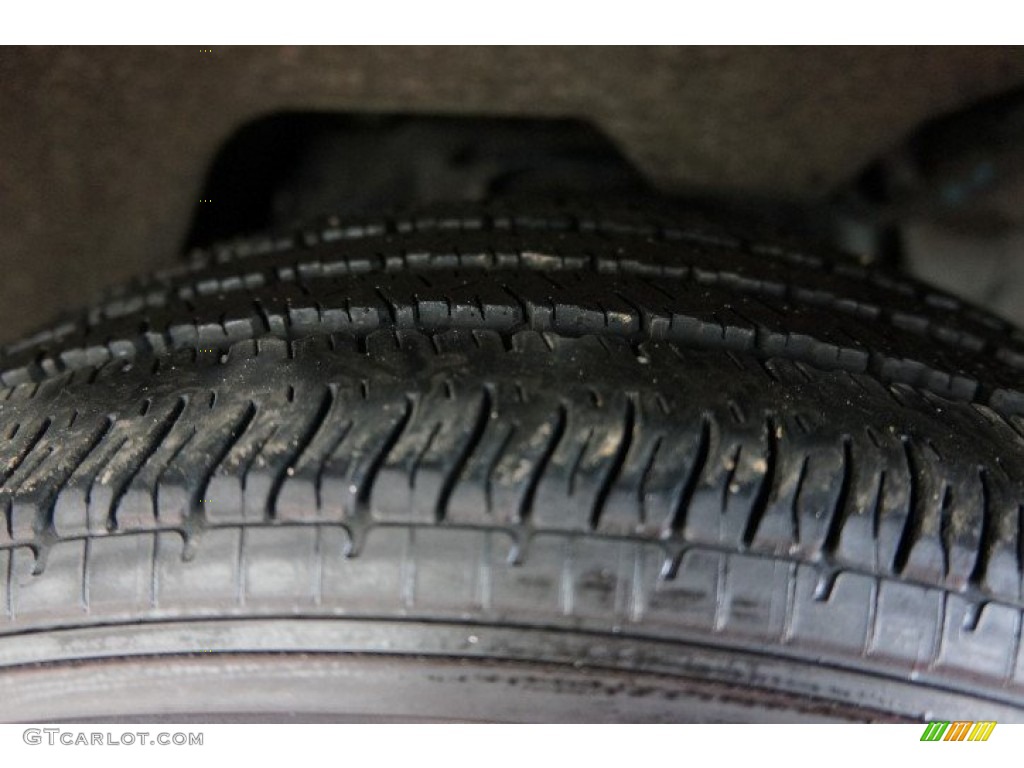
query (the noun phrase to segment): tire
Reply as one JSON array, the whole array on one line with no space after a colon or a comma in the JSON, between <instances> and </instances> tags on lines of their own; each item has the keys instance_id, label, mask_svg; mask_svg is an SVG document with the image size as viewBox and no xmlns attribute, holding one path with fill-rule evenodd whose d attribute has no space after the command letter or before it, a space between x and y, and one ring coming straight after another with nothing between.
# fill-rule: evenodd
<instances>
[{"instance_id":1,"label":"tire","mask_svg":"<svg viewBox=\"0 0 1024 768\"><path fill-rule=\"evenodd\" d=\"M911 281L841 258L761 244L721 229L636 213L561 209L529 213L492 207L479 212L325 224L281 237L244 240L196 254L185 266L120 289L101 304L5 349L0 365L0 504L0 717L8 720L162 718L593 720L1019 720L1024 709L1024 660L1020 659L1024 440L1024 345L1021 334L993 316Z\"/></svg>"}]
</instances>

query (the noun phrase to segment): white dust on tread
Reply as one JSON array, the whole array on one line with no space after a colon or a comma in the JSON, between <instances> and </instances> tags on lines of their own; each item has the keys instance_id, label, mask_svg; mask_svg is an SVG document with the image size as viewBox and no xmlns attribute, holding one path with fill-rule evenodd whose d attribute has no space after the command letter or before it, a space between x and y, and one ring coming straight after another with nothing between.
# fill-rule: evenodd
<instances>
[{"instance_id":1,"label":"white dust on tread","mask_svg":"<svg viewBox=\"0 0 1024 768\"><path fill-rule=\"evenodd\" d=\"M752 470L762 476L766 475L768 467L766 459L762 457L755 460L750 465ZM728 472L732 472L736 466L736 462L733 457L728 456L722 459L722 467ZM739 482L734 480L729 484L728 489L729 493L736 494L741 490L741 486ZM781 430L777 430L777 435L780 431Z\"/></svg>"},{"instance_id":2,"label":"white dust on tread","mask_svg":"<svg viewBox=\"0 0 1024 768\"><path fill-rule=\"evenodd\" d=\"M529 476L534 469L535 463L525 456L522 456L519 460L514 469L503 478L510 484L514 484L518 483ZM553 426L549 423L545 423L540 426L531 438L529 444L530 448L540 448L547 445L553 432Z\"/></svg>"},{"instance_id":3,"label":"white dust on tread","mask_svg":"<svg viewBox=\"0 0 1024 768\"><path fill-rule=\"evenodd\" d=\"M621 442L621 437L614 433L610 433L605 438L597 449L596 456L599 458L609 458L615 456L619 449Z\"/></svg>"}]
</instances>

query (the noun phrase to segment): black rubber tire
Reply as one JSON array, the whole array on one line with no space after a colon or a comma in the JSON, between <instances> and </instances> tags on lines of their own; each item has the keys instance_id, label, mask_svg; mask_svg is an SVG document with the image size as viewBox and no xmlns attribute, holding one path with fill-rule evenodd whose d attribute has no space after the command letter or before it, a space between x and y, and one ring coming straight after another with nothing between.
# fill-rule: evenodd
<instances>
[{"instance_id":1,"label":"black rubber tire","mask_svg":"<svg viewBox=\"0 0 1024 768\"><path fill-rule=\"evenodd\" d=\"M758 244L717 229L625 214L562 210L531 215L493 208L470 214L345 223L213 249L179 269L124 288L104 303L6 349L0 364L0 504L0 718L29 719L148 715L530 719L1019 719L1024 707L1024 660L1020 659L1024 448L1024 342L1007 324L944 294L845 259ZM205 683L175 687L188 673ZM402 668L407 690L387 675Z\"/></svg>"}]
</instances>

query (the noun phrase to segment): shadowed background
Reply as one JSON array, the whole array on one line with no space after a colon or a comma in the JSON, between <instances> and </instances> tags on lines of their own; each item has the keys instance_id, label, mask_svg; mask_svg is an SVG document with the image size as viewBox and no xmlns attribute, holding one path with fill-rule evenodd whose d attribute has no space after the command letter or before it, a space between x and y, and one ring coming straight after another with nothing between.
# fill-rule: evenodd
<instances>
[{"instance_id":1,"label":"shadowed background","mask_svg":"<svg viewBox=\"0 0 1024 768\"><path fill-rule=\"evenodd\" d=\"M107 285L176 260L203 187L204 174L219 146L244 122L283 110L358 111L577 117L592 121L652 182L673 193L700 190L814 202L844 185L873 159L891 149L924 120L1024 83L1024 50L1011 48L611 48L212 48L212 52L197 48L0 48L0 338L8 340L46 321L55 311L94 300ZM1001 279L998 267L973 268L957 261L956 280ZM949 249L945 239L932 250Z\"/></svg>"}]
</instances>

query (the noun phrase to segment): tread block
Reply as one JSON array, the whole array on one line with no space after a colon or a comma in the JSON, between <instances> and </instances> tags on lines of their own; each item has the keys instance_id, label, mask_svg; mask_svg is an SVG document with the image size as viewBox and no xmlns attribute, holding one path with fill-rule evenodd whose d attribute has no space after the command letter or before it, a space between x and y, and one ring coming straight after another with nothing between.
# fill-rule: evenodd
<instances>
[{"instance_id":1,"label":"tread block","mask_svg":"<svg viewBox=\"0 0 1024 768\"><path fill-rule=\"evenodd\" d=\"M806 648L843 648L849 653L860 654L867 645L871 628L871 613L876 587L875 579L861 574L841 573L836 575L829 594L823 599L816 599L821 581L819 572L814 567L801 565L796 568L795 589L792 599L792 617L787 637Z\"/></svg>"},{"instance_id":2,"label":"tread block","mask_svg":"<svg viewBox=\"0 0 1024 768\"><path fill-rule=\"evenodd\" d=\"M81 538L57 543L49 548L46 555L45 567L41 573L35 573L39 564L31 549L22 547L12 550L10 591L11 610L16 620L31 617L33 621L48 619L63 621L86 616L87 610L82 582L85 559L85 542Z\"/></svg>"},{"instance_id":3,"label":"tread block","mask_svg":"<svg viewBox=\"0 0 1024 768\"><path fill-rule=\"evenodd\" d=\"M646 621L669 628L678 627L691 627L713 630L719 628L719 600L724 579L727 557L724 553L695 549L691 549L684 552L677 566L675 575L670 578L659 578L654 589L648 596L646 610Z\"/></svg>"},{"instance_id":4,"label":"tread block","mask_svg":"<svg viewBox=\"0 0 1024 768\"><path fill-rule=\"evenodd\" d=\"M542 395L526 403L497 400L498 419L486 428L488 454L481 454L482 462L470 459L461 483L457 484L449 504L447 519L453 522L471 523L482 522L499 525L512 525L520 523L532 513L532 499L551 455L561 438L566 422L564 407L552 402L550 396ZM470 486L470 478L483 477L483 485Z\"/></svg>"},{"instance_id":5,"label":"tread block","mask_svg":"<svg viewBox=\"0 0 1024 768\"><path fill-rule=\"evenodd\" d=\"M522 562L507 563L495 570L492 583L494 611L498 617L509 619L516 617L552 615L569 615L571 611L571 581L567 587L566 563L568 558L571 538L563 536L538 535L531 538L524 553L520 555Z\"/></svg>"},{"instance_id":6,"label":"tread block","mask_svg":"<svg viewBox=\"0 0 1024 768\"><path fill-rule=\"evenodd\" d=\"M89 561L86 568L88 601L90 606L107 612L116 611L130 612L148 609L152 598L154 549L156 545L156 535L151 533L132 534L92 538L89 543L88 555Z\"/></svg>"},{"instance_id":7,"label":"tread block","mask_svg":"<svg viewBox=\"0 0 1024 768\"><path fill-rule=\"evenodd\" d=\"M994 604L977 605L957 594L947 594L940 652L936 662L936 667L968 674L981 674L996 679L1008 679L1012 672L1019 644L1021 615L1020 611L1009 606Z\"/></svg>"},{"instance_id":8,"label":"tread block","mask_svg":"<svg viewBox=\"0 0 1024 768\"><path fill-rule=\"evenodd\" d=\"M410 419L381 465L370 501L374 519L389 522L433 522L445 517L448 490L455 481L454 474L461 469L464 457L472 451L479 438L479 433L490 421L490 398L482 389L461 396L454 391L449 395L443 386L433 388L421 399L416 402Z\"/></svg>"},{"instance_id":9,"label":"tread block","mask_svg":"<svg viewBox=\"0 0 1024 768\"><path fill-rule=\"evenodd\" d=\"M255 600L261 603L278 602L287 606L287 610L297 611L314 601L320 587L318 583L323 565L323 552L318 541L318 529L312 526L276 526L244 529L244 538L241 544L244 549L243 585L246 600Z\"/></svg>"},{"instance_id":10,"label":"tread block","mask_svg":"<svg viewBox=\"0 0 1024 768\"><path fill-rule=\"evenodd\" d=\"M14 549L0 549L0 619L7 621L12 620L12 602L11 581L9 577L14 574L11 568L11 559L13 555Z\"/></svg>"},{"instance_id":11,"label":"tread block","mask_svg":"<svg viewBox=\"0 0 1024 768\"><path fill-rule=\"evenodd\" d=\"M487 614L493 610L493 588L496 570L508 567L513 539L506 533L490 531L417 528L415 536L416 559L419 564L416 581L415 604L421 608L449 615L470 615L480 612Z\"/></svg>"},{"instance_id":12,"label":"tread block","mask_svg":"<svg viewBox=\"0 0 1024 768\"><path fill-rule=\"evenodd\" d=\"M411 528L395 527L373 527L368 533L363 547L357 557L344 557L351 543L348 533L340 527L322 526L321 551L324 555L322 576L323 602L337 613L384 612L409 609L414 603L415 568L410 535Z\"/></svg>"},{"instance_id":13,"label":"tread block","mask_svg":"<svg viewBox=\"0 0 1024 768\"><path fill-rule=\"evenodd\" d=\"M567 407L567 415L561 437L546 464L537 488L532 519L538 526L549 526L553 523L572 529L587 530L597 521L601 508L603 487L613 482L632 438L634 407L625 396L620 395L599 404L591 404L578 395Z\"/></svg>"},{"instance_id":14,"label":"tread block","mask_svg":"<svg viewBox=\"0 0 1024 768\"><path fill-rule=\"evenodd\" d=\"M888 662L912 670L923 670L930 666L934 660L942 628L938 624L943 607L943 591L904 583L883 580L879 583L873 631L868 648L868 655L884 659Z\"/></svg>"},{"instance_id":15,"label":"tread block","mask_svg":"<svg viewBox=\"0 0 1024 768\"><path fill-rule=\"evenodd\" d=\"M569 562L565 565L563 607L571 615L609 622L618 627L640 622L645 612L647 597L664 557L659 546L634 541L611 539L587 539L583 537L574 537L569 540L568 549Z\"/></svg>"},{"instance_id":16,"label":"tread block","mask_svg":"<svg viewBox=\"0 0 1024 768\"><path fill-rule=\"evenodd\" d=\"M794 578L795 568L793 564L767 558L739 555L729 555L722 575L723 583L720 588L718 609L720 624L731 633L773 640L782 637L791 607L787 605L789 591L788 584Z\"/></svg>"},{"instance_id":17,"label":"tread block","mask_svg":"<svg viewBox=\"0 0 1024 768\"><path fill-rule=\"evenodd\" d=\"M203 531L200 540L186 550L182 536L176 532L160 532L156 534L154 563L155 605L160 612L215 615L233 611L241 601L243 586L239 570L244 552L241 545L242 533L241 528L217 528Z\"/></svg>"}]
</instances>

